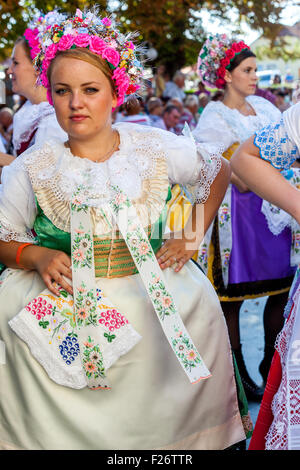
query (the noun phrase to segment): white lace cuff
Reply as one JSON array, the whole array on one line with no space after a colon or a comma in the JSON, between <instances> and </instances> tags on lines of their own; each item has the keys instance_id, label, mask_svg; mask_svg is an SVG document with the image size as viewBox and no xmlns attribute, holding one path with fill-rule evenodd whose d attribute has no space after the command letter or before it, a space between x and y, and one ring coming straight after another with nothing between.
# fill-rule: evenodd
<instances>
[{"instance_id":1,"label":"white lace cuff","mask_svg":"<svg viewBox=\"0 0 300 470\"><path fill-rule=\"evenodd\" d=\"M16 226L18 225L13 226L7 219L2 211L0 209L0 240L7 242L14 241L28 243L36 243L35 237L30 230L27 230L22 227Z\"/></svg>"},{"instance_id":2,"label":"white lace cuff","mask_svg":"<svg viewBox=\"0 0 300 470\"><path fill-rule=\"evenodd\" d=\"M196 167L194 172L194 176L191 182L191 189L194 199L194 203L202 204L206 202L209 196L210 192L210 188L212 184L219 172L221 168L222 163L221 158L223 149L221 147L217 150L210 147L209 144L196 144L197 149L198 163Z\"/></svg>"},{"instance_id":3,"label":"white lace cuff","mask_svg":"<svg viewBox=\"0 0 300 470\"><path fill-rule=\"evenodd\" d=\"M254 143L259 149L261 158L271 163L276 169L288 169L297 158L299 158L299 151L297 145L292 141L287 133L283 118L276 124L271 124L255 134Z\"/></svg>"}]
</instances>

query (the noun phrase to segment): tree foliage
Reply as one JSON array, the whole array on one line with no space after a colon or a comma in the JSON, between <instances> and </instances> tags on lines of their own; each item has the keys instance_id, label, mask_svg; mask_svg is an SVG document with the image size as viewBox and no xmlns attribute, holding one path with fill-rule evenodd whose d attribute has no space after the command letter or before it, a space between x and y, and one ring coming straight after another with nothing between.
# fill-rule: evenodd
<instances>
[{"instance_id":1,"label":"tree foliage","mask_svg":"<svg viewBox=\"0 0 300 470\"><path fill-rule=\"evenodd\" d=\"M255 29L259 29L274 42L280 28L279 22L280 14L286 3L284 0L153 0L122 0L116 1L98 0L101 9L107 13L113 14L120 23L124 31L135 30L140 32L139 40L150 46L154 47L158 52L158 59L151 64L163 63L168 67L171 73L182 66L194 63L205 36L203 25L198 13L203 9L207 9L215 17L231 23L233 11L237 16L236 27L242 19ZM77 7L81 8L93 6L95 2L80 0L18 0L0 0L0 56L4 58L10 55L12 46L16 38L23 34L27 23L38 9L45 13L57 6L62 11L75 12Z\"/></svg>"}]
</instances>

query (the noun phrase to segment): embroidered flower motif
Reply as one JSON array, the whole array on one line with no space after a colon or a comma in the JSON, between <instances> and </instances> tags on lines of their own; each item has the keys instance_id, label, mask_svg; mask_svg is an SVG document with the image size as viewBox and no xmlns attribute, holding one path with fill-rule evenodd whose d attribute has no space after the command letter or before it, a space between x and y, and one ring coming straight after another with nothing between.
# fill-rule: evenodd
<instances>
[{"instance_id":1,"label":"embroidered flower motif","mask_svg":"<svg viewBox=\"0 0 300 470\"><path fill-rule=\"evenodd\" d=\"M87 378L92 379L105 378L105 370L103 364L103 357L100 348L98 344L93 344L95 343L91 336L88 336L87 340L84 344L85 348L83 351L83 367Z\"/></svg>"},{"instance_id":2,"label":"embroidered flower motif","mask_svg":"<svg viewBox=\"0 0 300 470\"><path fill-rule=\"evenodd\" d=\"M161 320L164 320L165 316L169 316L176 313L175 306L171 296L167 290L163 281L159 279L159 282L153 282L149 283L149 290L150 296L158 314ZM155 273L151 273L153 279L157 281L157 276Z\"/></svg>"},{"instance_id":3,"label":"embroidered flower motif","mask_svg":"<svg viewBox=\"0 0 300 470\"><path fill-rule=\"evenodd\" d=\"M186 369L190 371L200 363L202 362L200 357L197 351L194 346L191 342L190 338L185 334L181 332L178 328L174 328L175 335L172 339L172 346L175 353L184 367Z\"/></svg>"}]
</instances>

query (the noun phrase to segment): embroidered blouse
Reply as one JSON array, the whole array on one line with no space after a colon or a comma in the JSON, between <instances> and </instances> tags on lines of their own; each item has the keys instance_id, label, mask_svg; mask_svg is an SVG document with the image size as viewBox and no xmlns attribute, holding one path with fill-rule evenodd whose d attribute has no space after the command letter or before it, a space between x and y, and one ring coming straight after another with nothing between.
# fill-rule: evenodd
<instances>
[{"instance_id":1,"label":"embroidered blouse","mask_svg":"<svg viewBox=\"0 0 300 470\"><path fill-rule=\"evenodd\" d=\"M155 128L124 123L119 123L114 126L120 134L120 147L106 162L96 163L88 159L75 156L59 141L47 141L41 148L34 146L25 152L9 166L3 170L0 191L0 239L6 241L15 240L21 242L36 242L32 229L40 208L57 229L70 233L70 216L69 201L77 186L84 185L91 210L95 236L110 236L114 223L104 208L110 196L108 181L125 192L135 206L140 219L145 228L157 221L165 207L170 184L179 183L193 185L195 202L204 203L209 195L210 187L221 167L221 156L210 151L209 145L198 145L192 139Z\"/></svg>"}]
</instances>

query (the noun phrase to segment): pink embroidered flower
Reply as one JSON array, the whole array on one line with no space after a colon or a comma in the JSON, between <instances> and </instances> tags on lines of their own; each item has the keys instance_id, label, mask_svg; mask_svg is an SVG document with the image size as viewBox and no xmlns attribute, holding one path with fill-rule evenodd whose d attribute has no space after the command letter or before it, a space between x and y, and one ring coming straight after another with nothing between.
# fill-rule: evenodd
<instances>
[{"instance_id":1,"label":"pink embroidered flower","mask_svg":"<svg viewBox=\"0 0 300 470\"><path fill-rule=\"evenodd\" d=\"M186 356L189 361L195 361L197 357L197 356L196 352L193 350L189 350L186 355Z\"/></svg>"},{"instance_id":2,"label":"pink embroidered flower","mask_svg":"<svg viewBox=\"0 0 300 470\"><path fill-rule=\"evenodd\" d=\"M84 343L84 346L87 348L89 348L93 347L93 343L87 341L87 342Z\"/></svg>"},{"instance_id":3,"label":"pink embroidered flower","mask_svg":"<svg viewBox=\"0 0 300 470\"><path fill-rule=\"evenodd\" d=\"M102 20L102 24L108 27L110 27L112 23L112 22L108 17L104 17Z\"/></svg>"},{"instance_id":4,"label":"pink embroidered flower","mask_svg":"<svg viewBox=\"0 0 300 470\"><path fill-rule=\"evenodd\" d=\"M87 362L85 365L86 370L90 372L94 372L96 369L96 367L94 363L92 362Z\"/></svg>"},{"instance_id":5,"label":"pink embroidered flower","mask_svg":"<svg viewBox=\"0 0 300 470\"><path fill-rule=\"evenodd\" d=\"M101 56L104 49L106 46L105 42L100 38L97 36L94 36L90 37L90 50L95 53Z\"/></svg>"},{"instance_id":6,"label":"pink embroidered flower","mask_svg":"<svg viewBox=\"0 0 300 470\"><path fill-rule=\"evenodd\" d=\"M74 36L70 34L66 34L61 37L58 44L58 50L62 51L70 49L74 43ZM48 47L47 50L49 49ZM51 47L50 45L49 47Z\"/></svg>"},{"instance_id":7,"label":"pink embroidered flower","mask_svg":"<svg viewBox=\"0 0 300 470\"><path fill-rule=\"evenodd\" d=\"M79 261L83 261L84 259L84 255L83 251L78 249L79 250L74 251L73 255L75 260Z\"/></svg>"},{"instance_id":8,"label":"pink embroidered flower","mask_svg":"<svg viewBox=\"0 0 300 470\"><path fill-rule=\"evenodd\" d=\"M171 306L172 302L172 299L168 296L164 297L162 299L162 305L167 308Z\"/></svg>"},{"instance_id":9,"label":"pink embroidered flower","mask_svg":"<svg viewBox=\"0 0 300 470\"><path fill-rule=\"evenodd\" d=\"M139 249L139 253L142 255L144 255L148 253L149 251L149 247L147 243L145 242L141 242L138 249Z\"/></svg>"},{"instance_id":10,"label":"pink embroidered flower","mask_svg":"<svg viewBox=\"0 0 300 470\"><path fill-rule=\"evenodd\" d=\"M79 309L77 312L77 316L81 319L85 319L87 316L87 311L83 308Z\"/></svg>"},{"instance_id":11,"label":"pink embroidered flower","mask_svg":"<svg viewBox=\"0 0 300 470\"><path fill-rule=\"evenodd\" d=\"M115 67L117 67L119 63L120 59L120 56L118 52L114 49L110 47L106 47L103 51L102 53L102 57L112 64Z\"/></svg>"},{"instance_id":12,"label":"pink embroidered flower","mask_svg":"<svg viewBox=\"0 0 300 470\"><path fill-rule=\"evenodd\" d=\"M74 38L74 44L78 47L86 48L90 43L90 36L87 34L80 34Z\"/></svg>"}]
</instances>

